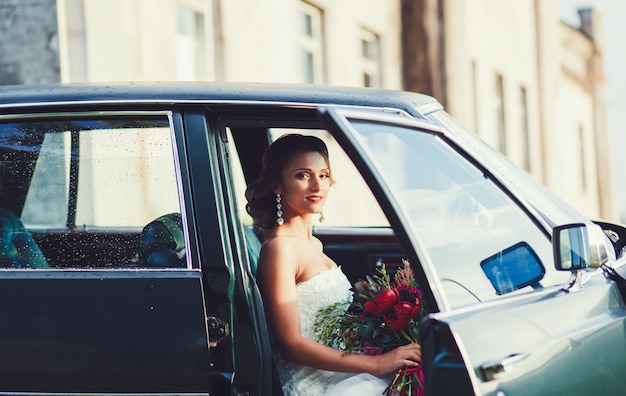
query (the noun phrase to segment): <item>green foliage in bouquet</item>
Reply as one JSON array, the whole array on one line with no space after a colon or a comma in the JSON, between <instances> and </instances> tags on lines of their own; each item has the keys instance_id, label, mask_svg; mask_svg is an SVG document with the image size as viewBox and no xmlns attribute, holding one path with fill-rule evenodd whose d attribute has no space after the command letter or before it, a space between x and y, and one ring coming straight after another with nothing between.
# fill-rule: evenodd
<instances>
[{"instance_id":1,"label":"green foliage in bouquet","mask_svg":"<svg viewBox=\"0 0 626 396\"><path fill-rule=\"evenodd\" d=\"M422 296L408 261L403 260L403 267L399 269L392 280L384 265L378 270L379 274L372 277L367 276L365 280L361 279L353 285L353 301L338 302L320 310L314 323L314 331L319 342L348 353L358 353L370 355L378 355L389 351L397 347L411 343L418 343L419 328L424 312L422 304ZM423 374L420 366L416 368L402 367L396 374L394 380L386 392L387 395L421 394L423 389Z\"/></svg>"},{"instance_id":2,"label":"green foliage in bouquet","mask_svg":"<svg viewBox=\"0 0 626 396\"><path fill-rule=\"evenodd\" d=\"M368 276L353 284L353 302L338 302L320 310L317 314L314 329L320 343L334 347L348 353L380 354L391 350L399 346L418 342L419 325L422 317L422 293L418 288L408 261L404 261L404 267L400 268L392 281L384 265L378 270L379 274L372 277Z\"/></svg>"}]
</instances>

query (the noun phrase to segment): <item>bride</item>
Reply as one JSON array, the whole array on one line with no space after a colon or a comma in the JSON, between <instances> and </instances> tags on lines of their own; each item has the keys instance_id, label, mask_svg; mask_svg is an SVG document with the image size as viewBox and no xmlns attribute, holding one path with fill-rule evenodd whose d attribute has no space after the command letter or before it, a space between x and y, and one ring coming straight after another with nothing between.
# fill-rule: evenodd
<instances>
[{"instance_id":1,"label":"bride","mask_svg":"<svg viewBox=\"0 0 626 396\"><path fill-rule=\"evenodd\" d=\"M347 354L317 342L313 330L313 323L318 310L335 302L352 300L351 285L341 269L324 253L321 242L312 235L312 220L317 213L323 220L322 209L333 181L327 149L323 141L315 137L290 134L277 139L266 151L263 157L261 177L249 185L246 194L248 202L247 208L264 240L259 259L257 278L270 324L280 355L276 363L285 396L300 395L381 395L390 382L392 374L402 366L416 366L421 359L420 347L416 344L405 345L387 353L375 356L356 354Z\"/></svg>"}]
</instances>

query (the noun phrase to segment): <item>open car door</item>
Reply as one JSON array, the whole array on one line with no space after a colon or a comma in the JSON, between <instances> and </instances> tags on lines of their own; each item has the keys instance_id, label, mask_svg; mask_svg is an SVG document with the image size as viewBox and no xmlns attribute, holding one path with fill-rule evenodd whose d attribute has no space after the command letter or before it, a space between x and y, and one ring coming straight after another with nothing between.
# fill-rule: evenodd
<instances>
[{"instance_id":1,"label":"open car door","mask_svg":"<svg viewBox=\"0 0 626 396\"><path fill-rule=\"evenodd\" d=\"M622 374L626 345L624 304L615 284L604 277L601 270L559 271L555 269L551 239L552 233L532 205L505 187L497 168L482 164L479 152L469 151L457 134L407 117L377 112L328 109L320 111L320 117L357 166L379 201L410 261L422 290L429 314L422 324L420 335L422 347L426 395L475 394L497 395L570 394L625 394L626 379Z\"/></svg>"}]
</instances>

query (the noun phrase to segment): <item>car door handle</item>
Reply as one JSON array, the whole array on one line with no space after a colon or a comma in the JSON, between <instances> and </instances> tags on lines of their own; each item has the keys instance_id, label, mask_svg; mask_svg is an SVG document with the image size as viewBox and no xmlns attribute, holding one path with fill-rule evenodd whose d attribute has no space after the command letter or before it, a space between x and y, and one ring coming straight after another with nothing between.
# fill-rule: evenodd
<instances>
[{"instance_id":1,"label":"car door handle","mask_svg":"<svg viewBox=\"0 0 626 396\"><path fill-rule=\"evenodd\" d=\"M528 357L530 355L523 353L518 354L512 354L499 361L486 363L480 366L481 371L486 382L493 380L497 378L499 374L510 371L513 369L512 365Z\"/></svg>"}]
</instances>

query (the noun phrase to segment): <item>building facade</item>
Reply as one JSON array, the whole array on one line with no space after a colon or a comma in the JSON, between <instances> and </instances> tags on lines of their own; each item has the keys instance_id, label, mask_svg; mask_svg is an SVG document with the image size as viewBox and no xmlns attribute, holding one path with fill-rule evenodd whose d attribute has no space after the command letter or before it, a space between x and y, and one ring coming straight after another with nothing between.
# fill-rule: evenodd
<instances>
[{"instance_id":1,"label":"building facade","mask_svg":"<svg viewBox=\"0 0 626 396\"><path fill-rule=\"evenodd\" d=\"M106 0L57 0L61 80L65 82L156 81L162 80L283 82L378 87L417 91L435 96L456 119L589 217L613 219L618 215L613 213L602 70L602 17L595 11L583 11L583 29L575 29L559 21L558 0L342 0Z\"/></svg>"},{"instance_id":2,"label":"building facade","mask_svg":"<svg viewBox=\"0 0 626 396\"><path fill-rule=\"evenodd\" d=\"M58 82L60 77L59 55L58 48L58 28L56 8L56 0L2 0L0 4L0 85L35 84Z\"/></svg>"},{"instance_id":3,"label":"building facade","mask_svg":"<svg viewBox=\"0 0 626 396\"><path fill-rule=\"evenodd\" d=\"M353 0L338 2L327 0L311 2L288 0L106 0L58 0L63 72L63 81L138 81L179 80L281 82L401 88L400 64L401 60L399 10L399 1Z\"/></svg>"},{"instance_id":4,"label":"building facade","mask_svg":"<svg viewBox=\"0 0 626 396\"><path fill-rule=\"evenodd\" d=\"M427 43L417 36L410 36L406 41L404 63L405 89L422 91L438 98L455 118L580 211L593 218L617 219L611 200L610 164L602 58L603 40L602 15L596 10L581 10L582 28L574 28L561 22L558 11L558 0L428 0L424 1L404 0L403 5L403 24L419 24L411 30L422 31Z\"/></svg>"}]
</instances>

